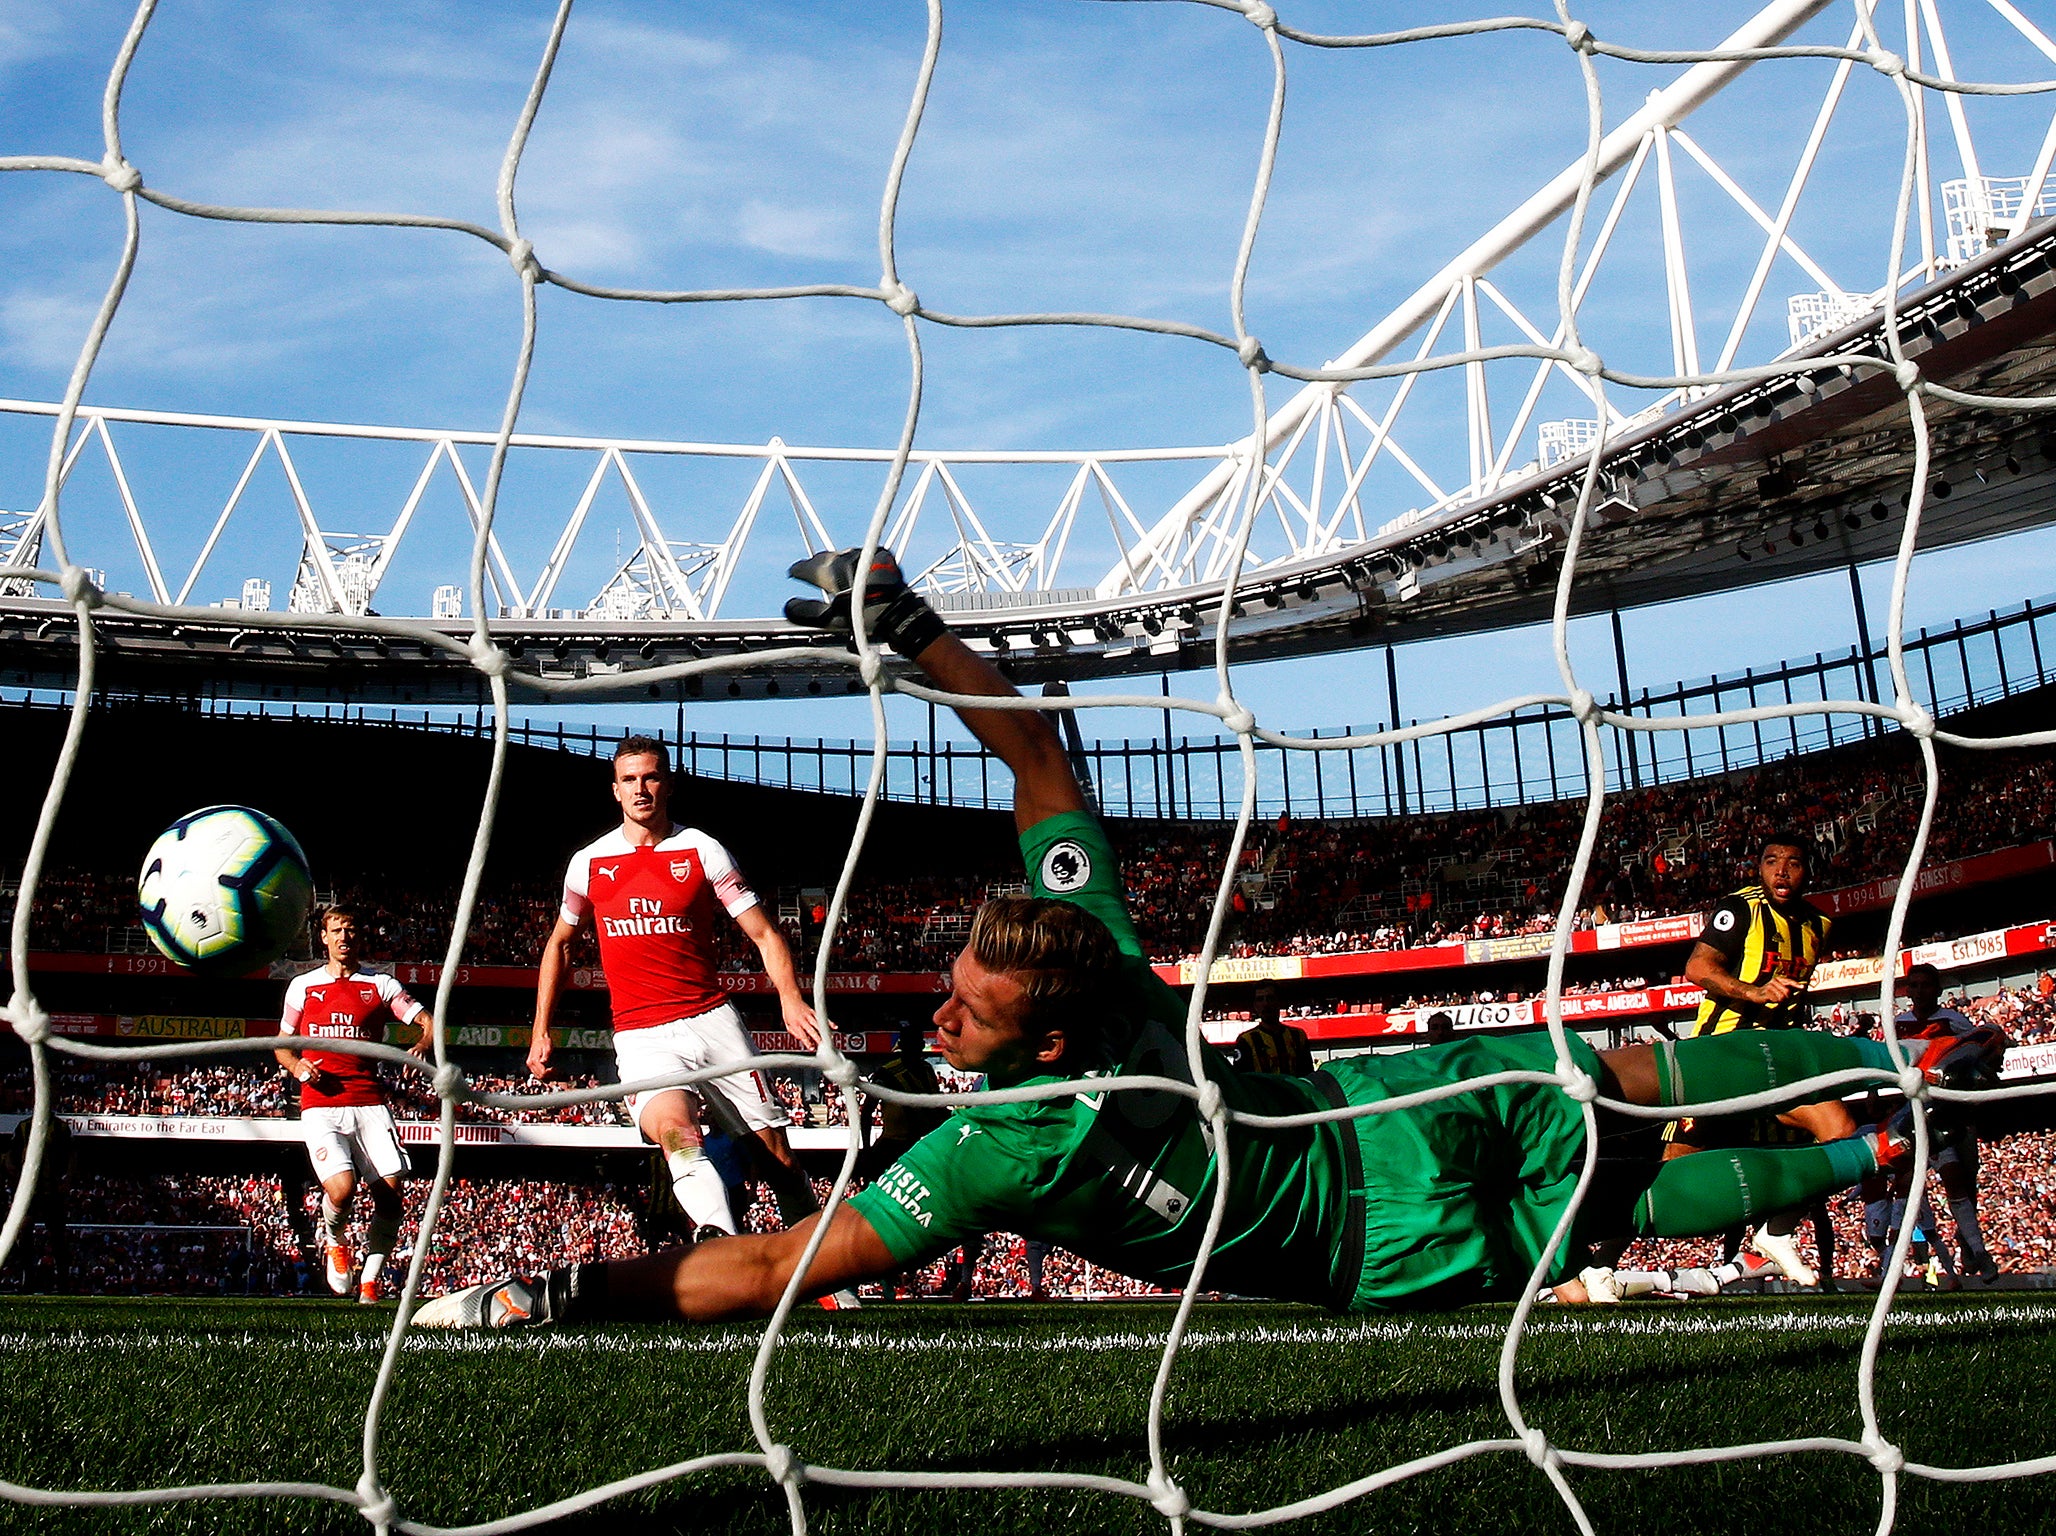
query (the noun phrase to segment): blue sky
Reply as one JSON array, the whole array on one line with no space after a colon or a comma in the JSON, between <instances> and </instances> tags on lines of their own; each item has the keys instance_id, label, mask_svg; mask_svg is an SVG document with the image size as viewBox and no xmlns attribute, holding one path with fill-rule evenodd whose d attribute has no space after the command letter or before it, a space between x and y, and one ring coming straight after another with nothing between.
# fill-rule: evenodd
<instances>
[{"instance_id":1,"label":"blue sky","mask_svg":"<svg viewBox=\"0 0 2056 1536\"><path fill-rule=\"evenodd\" d=\"M898 248L902 275L932 305L963 311L1099 308L1227 328L1227 281L1260 142L1270 71L1260 35L1236 16L1198 5L1051 3L949 5L942 68L907 183ZM678 8L581 0L521 177L523 226L547 264L595 282L672 287L876 280L876 203L922 41L919 4ZM546 4L181 4L164 6L139 56L125 111L127 153L153 184L204 201L429 211L493 223L493 174L550 20ZM460 235L232 227L145 210L142 262L88 397L107 405L483 429L498 420L517 331L516 286L499 254ZM1335 353L1581 148L1583 96L1567 49L1527 32L1358 54L1293 49L1284 150L1249 288L1252 327L1274 355L1315 363ZM538 365L522 422L530 430L749 442L890 443L904 406L906 359L893 316L850 300L657 310L544 291ZM925 444L1071 448L1223 442L1248 430L1248 389L1231 356L1196 343L1088 331L949 333L929 328ZM118 200L86 177L0 177L0 393L55 398L117 249ZM129 8L78 0L62 6L0 5L0 151L98 155L99 91ZM1638 684L1847 644L1847 581L1833 577L1626 619ZM1888 84L1861 71L1794 233L1846 288L1881 282L1902 119ZM1760 66L1686 126L1758 200L1774 201L1830 67L1810 62ZM1555 680L1544 633L1404 649L1407 713L1463 708ZM1668 366L1652 199L1645 195L1584 315L1591 342L1626 367ZM137 429L122 449L169 542L195 544L241 462L227 445ZM1912 592L1915 623L2056 589L2056 542L2036 535L1923 561ZM1269 719L1293 726L1377 717L1383 665L1344 657L1248 670L1246 687ZM1702 335L1724 333L1754 248L1724 197L1689 170L1679 181ZM418 459L309 452L308 482L330 526L387 519ZM1710 45L1754 7L1609 4L1579 8L1604 36ZM419 611L464 542L453 496L437 493L384 608ZM1945 7L1960 72L2030 79L2036 61L1986 6ZM258 570L283 594L296 546L282 519L253 516L197 595L224 596ZM123 579L132 564L106 480L83 471L70 507L81 557ZM2025 172L2048 108L1977 101L1971 110L1988 174ZM511 544L547 547L564 471L537 464L511 474L504 511ZM706 728L840 735L864 729L852 712L813 704L709 710ZM1305 3L1280 7L1296 25L1342 32L1472 14L1474 7ZM681 473L659 485L674 532L728 521L738 493L733 472ZM0 506L33 504L43 440L21 423L0 423ZM1462 456L1454 376L1417 392L1408 442ZM1510 260L1496 279L1547 329L1555 233ZM840 538L860 535L876 481L854 473L822 479L823 512ZM1783 294L1814 285L1782 262L1743 359L1781 347ZM567 589L595 585L626 516L604 505ZM1610 123L1676 71L1607 64ZM775 607L786 550L769 545L736 588L741 607ZM993 484L989 509L1001 522L1047 514L1045 490ZM1612 675L1603 635L1580 625L1580 662ZM1800 35L1840 43L1850 25L1842 5ZM1537 419L1578 413L1576 398L1553 390ZM1104 719L1100 735L1153 732L1154 721ZM1744 656L1713 645L1738 627L1759 637ZM283 486L259 480L252 508L282 506ZM1410 487L1375 486L1398 513Z\"/></svg>"}]
</instances>

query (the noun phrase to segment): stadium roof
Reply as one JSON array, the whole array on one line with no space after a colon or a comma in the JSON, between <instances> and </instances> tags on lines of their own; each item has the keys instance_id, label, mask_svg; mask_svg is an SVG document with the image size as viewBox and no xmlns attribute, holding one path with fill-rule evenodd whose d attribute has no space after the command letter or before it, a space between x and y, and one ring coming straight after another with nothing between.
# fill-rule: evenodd
<instances>
[{"instance_id":1,"label":"stadium roof","mask_svg":"<svg viewBox=\"0 0 2056 1536\"><path fill-rule=\"evenodd\" d=\"M1581 550L1573 613L1645 605L1886 558L1898 550L1915 459L1907 408L1890 371L1842 368L1728 385L1606 443L1594 518ZM1585 463L1582 456L1511 483L1492 496L1313 561L1266 568L1244 586L1231 640L1236 659L1255 660L1512 627L1548 617ZM223 612L164 619L100 610L101 685L126 691L468 704L484 696L483 679L461 658L351 616ZM582 680L588 696L627 698L855 691L858 685L839 646L777 620L643 621L526 618L495 621L494 634L515 655L514 687L530 676ZM1903 296L1899 312L1904 351L1928 379L1970 392L2020 397L2056 387L2056 219ZM1100 600L1069 591L1057 601L951 613L957 629L1023 683L1188 668L1211 659L1219 589L1196 586ZM2056 505L2056 420L2038 414L1965 407L1926 398L1934 459L1918 542L1925 549L1991 538L2048 522ZM0 596L0 683L68 688L76 674L76 619L61 600ZM1882 312L1812 342L1785 360L1885 353ZM647 668L713 661L707 674L650 680ZM752 658L806 646L821 658ZM458 640L470 633L467 620L436 626Z\"/></svg>"}]
</instances>

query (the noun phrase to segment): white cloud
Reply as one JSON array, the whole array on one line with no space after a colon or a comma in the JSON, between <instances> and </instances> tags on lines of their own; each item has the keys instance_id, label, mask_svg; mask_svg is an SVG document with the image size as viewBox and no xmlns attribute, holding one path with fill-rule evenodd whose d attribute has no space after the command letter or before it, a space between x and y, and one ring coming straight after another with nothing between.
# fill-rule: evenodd
<instances>
[{"instance_id":1,"label":"white cloud","mask_svg":"<svg viewBox=\"0 0 2056 1536\"><path fill-rule=\"evenodd\" d=\"M53 8L26 0L7 0L0 8L0 69L9 69L60 55L68 50L69 42L64 21Z\"/></svg>"},{"instance_id":2,"label":"white cloud","mask_svg":"<svg viewBox=\"0 0 2056 1536\"><path fill-rule=\"evenodd\" d=\"M55 293L17 290L0 298L0 341L9 357L23 366L68 373L76 360L97 309L97 302Z\"/></svg>"},{"instance_id":3,"label":"white cloud","mask_svg":"<svg viewBox=\"0 0 2056 1536\"><path fill-rule=\"evenodd\" d=\"M862 250L858 239L840 210L815 206L777 205L753 198L744 204L737 218L737 232L745 244L775 255L852 259Z\"/></svg>"}]
</instances>

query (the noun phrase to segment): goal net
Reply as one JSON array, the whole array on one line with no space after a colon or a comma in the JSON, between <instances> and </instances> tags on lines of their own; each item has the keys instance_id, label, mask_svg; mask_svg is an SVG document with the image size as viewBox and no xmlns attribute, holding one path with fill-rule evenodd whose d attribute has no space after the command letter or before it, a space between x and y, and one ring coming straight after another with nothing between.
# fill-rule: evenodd
<instances>
[{"instance_id":1,"label":"goal net","mask_svg":"<svg viewBox=\"0 0 2056 1536\"><path fill-rule=\"evenodd\" d=\"M1211 718L1241 743L1242 796L1196 968L1185 1035L1191 1081L1093 1079L1034 1091L1045 1095L1138 1091L1185 1094L1209 1123L1219 1166L1233 1158L1240 1126L1268 1121L1229 1110L1199 1064L1209 976L1257 803L1256 743L1315 754L1436 737L1537 705L1568 709L1578 723L1590 786L1549 954L1546 1014L1557 1062L1552 1073L1515 1073L1297 1120L1378 1115L1505 1081L1546 1083L1579 1105L1589 1149L1596 1150L1598 1109L1649 1119L1757 1108L1745 1099L1659 1110L1607 1100L1569 1050L1562 1007L1565 960L1606 797L1605 731L1647 734L1837 713L1872 717L1917 742L1925 800L1889 918L1879 1016L1890 1022L1899 943L1938 801L1937 744L1972 750L2051 745L2056 731L1977 739L1942 730L1918 701L1900 648L1908 579L1931 489L1931 411L1941 402L1986 414L2051 411L2056 398L1968 394L1929 378L1919 359L1927 343L1899 313L1909 252L1926 212L1916 206L1927 114L1955 115L1966 98L2056 93L2056 80L1958 80L1947 60L1886 39L1875 0L1848 5L1846 45L1784 42L1826 0L1778 0L1715 49L1636 49L1612 41L1561 4L1553 15L1472 20L1355 37L1309 33L1265 0L1200 0L1245 33L1269 73L1270 103L1229 285L1228 328L1214 330L1127 314L952 315L925 305L897 244L904 179L942 53L942 0L927 0L926 43L881 196L878 281L678 293L611 289L557 270L522 231L516 194L523 156L573 14L563 0L506 147L493 226L442 217L206 204L159 186L123 151L123 92L156 8L142 0L108 75L101 156L36 153L0 157L0 169L99 178L124 211L126 229L51 430L38 561L4 574L61 596L77 616L75 704L24 868L10 936L13 991L4 1014L30 1050L35 1101L30 1152L0 1239L0 1261L23 1235L52 1114L52 1056L168 1059L270 1048L264 1040L114 1050L57 1034L30 981L29 917L96 687L95 616L108 610L170 627L203 611L105 591L66 536L62 473L84 395L138 259L141 203L201 220L439 230L504 252L522 334L483 491L468 575L469 639L401 618L248 611L241 624L370 633L462 658L489 686L495 725L492 767L433 1011L439 1026L431 1065L390 1047L323 1042L424 1074L442 1103L435 1180L366 1414L362 1480L353 1488L286 1482L116 1491L0 1485L7 1500L51 1506L150 1504L206 1496L295 1496L353 1504L382 1532L406 1521L379 1473L379 1432L452 1171L456 1105L465 1100L532 1109L620 1094L621 1087L503 1096L472 1091L442 1037L492 835L508 738L510 654L497 639L486 592L489 540L536 347L541 285L626 304L776 302L813 297L882 305L901 321L911 380L890 468L863 537L866 569L899 499L922 418L924 341L930 327L1072 326L1145 333L1233 355L1247 374L1253 421L1210 600L1217 614L1211 698L1102 694L1021 699L1016 707L1056 712L1140 706ZM1253 530L1267 491L1263 457L1275 446L1264 375L1337 388L1509 359L1568 369L1585 382L1597 420L1550 436L1557 458L1582 468L1554 580L1552 635L1559 687L1402 730L1308 739L1267 728L1239 695L1230 650ZM1889 379L1913 442L1888 619L1890 699L1809 701L1659 720L1602 707L1573 663L1568 628L1585 540L1607 515L1609 444L1621 432L1608 390L1673 391L1681 399L1742 382L1815 391ZM1556 331L1509 346L1423 351L1412 359L1312 365L1271 355L1246 323L1245 299L1279 155L1289 68L1299 50L1385 50L1509 30L1570 53L1583 81L1587 151L1572 177L1558 265ZM1701 367L1692 347L1669 375L1636 374L1611 364L1581 333L1580 256L1594 236L1597 188L1623 161L1606 124L1601 59L1663 83L1686 71L1825 61L1872 82L1904 111L1905 153L1888 247L1877 252L1877 328L1845 346L1752 366ZM1506 1433L1373 1473L1285 1507L1227 1511L1198 1509L1175 1479L1165 1448L1165 1403L1227 1205L1228 1179L1217 1176L1206 1238L1166 1332L1147 1412L1148 1463L1128 1479L1055 1471L918 1472L810 1464L804 1439L778 1440L764 1408L767 1377L825 1224L761 1337L747 1403L756 1446L665 1467L491 1524L509 1531L716 1466L755 1466L782 1491L800 1531L811 1487L1064 1488L1148 1503L1172 1525L1261 1526L1336 1507L1415 1475L1482 1452L1524 1455L1548 1478L1580 1529L1591 1528L1567 1474L1828 1452L1863 1458L1877 1470L1889 1529L1902 1479L1992 1480L2056 1469L2056 1457L1983 1466L1913 1463L1882 1428L1873 1371L1913 1229L1902 1230L1869 1321L1852 1389L1863 1433L1616 1455L1543 1433L1523 1411L1519 1357L1534 1298L1568 1238L1596 1160L1588 1155L1583 1178L1506 1329L1498 1373ZM896 676L861 627L846 663L867 693L877 748L859 820L829 906L814 978L816 1004L826 1010L828 970L882 783L887 691L949 707L976 703ZM1900 1089L1914 1106L1916 1188L1928 1169L1930 1089L1897 1044L1900 1073L1844 1072L1807 1085L1837 1093L1863 1084ZM2049 149L2006 205L1954 207L1969 240L1979 223L2023 229L2049 175ZM638 682L669 682L798 659L824 665L823 650L797 648L653 667ZM817 1068L851 1095L905 1099L864 1079L828 1036L817 1054L758 1058L764 1068ZM524 685L569 703L607 693L611 680L523 676ZM1858 311L1855 296L1839 292L1792 322L1810 335ZM864 1117L855 1112L829 1210L851 1185ZM2012 7L2000 5L2045 56L2056 52ZM687 1085L720 1075L712 1069L631 1086Z\"/></svg>"}]
</instances>

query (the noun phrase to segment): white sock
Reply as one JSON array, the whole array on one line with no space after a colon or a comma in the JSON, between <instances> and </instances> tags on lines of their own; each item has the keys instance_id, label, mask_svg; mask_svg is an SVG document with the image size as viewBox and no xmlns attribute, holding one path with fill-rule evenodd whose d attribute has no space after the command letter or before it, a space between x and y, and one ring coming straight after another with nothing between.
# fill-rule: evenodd
<instances>
[{"instance_id":1,"label":"white sock","mask_svg":"<svg viewBox=\"0 0 2056 1536\"><path fill-rule=\"evenodd\" d=\"M382 1267L385 1257L393 1247L397 1238L400 1222L399 1214L385 1215L375 1212L367 1225L365 1244L366 1250L363 1278L366 1282L375 1279L378 1268Z\"/></svg>"},{"instance_id":2,"label":"white sock","mask_svg":"<svg viewBox=\"0 0 2056 1536\"><path fill-rule=\"evenodd\" d=\"M324 1241L330 1244L339 1244L342 1240L345 1224L345 1214L342 1208L334 1203L324 1191L321 1206L321 1231Z\"/></svg>"},{"instance_id":3,"label":"white sock","mask_svg":"<svg viewBox=\"0 0 2056 1536\"><path fill-rule=\"evenodd\" d=\"M1671 1289L1671 1274L1667 1271L1643 1271L1615 1270L1614 1277L1623 1297L1630 1297L1644 1295L1657 1291L1667 1291Z\"/></svg>"},{"instance_id":4,"label":"white sock","mask_svg":"<svg viewBox=\"0 0 2056 1536\"><path fill-rule=\"evenodd\" d=\"M374 1286L386 1260L386 1253L382 1251L372 1251L367 1253L362 1263L359 1279L360 1286Z\"/></svg>"},{"instance_id":5,"label":"white sock","mask_svg":"<svg viewBox=\"0 0 2056 1536\"><path fill-rule=\"evenodd\" d=\"M715 1167L697 1145L666 1153L666 1164L671 1173L674 1194L694 1228L710 1225L732 1235L737 1229L724 1183Z\"/></svg>"}]
</instances>

